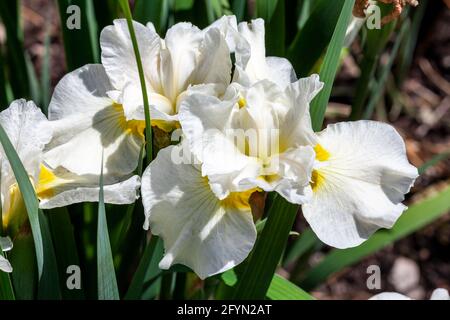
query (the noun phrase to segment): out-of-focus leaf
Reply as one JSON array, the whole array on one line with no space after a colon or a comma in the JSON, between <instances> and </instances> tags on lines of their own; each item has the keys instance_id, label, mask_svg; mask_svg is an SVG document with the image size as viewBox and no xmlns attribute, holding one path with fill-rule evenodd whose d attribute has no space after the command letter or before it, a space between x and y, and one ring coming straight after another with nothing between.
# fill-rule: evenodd
<instances>
[{"instance_id":1,"label":"out-of-focus leaf","mask_svg":"<svg viewBox=\"0 0 450 320\"><path fill-rule=\"evenodd\" d=\"M167 27L168 18L170 6L170 0L155 0L151 1L145 0L137 0L135 6L133 15L135 20L145 24L148 22L152 22L156 30L160 35L164 34Z\"/></svg>"},{"instance_id":2,"label":"out-of-focus leaf","mask_svg":"<svg viewBox=\"0 0 450 320\"><path fill-rule=\"evenodd\" d=\"M312 229L308 228L303 232L300 235L299 239L297 239L288 252L284 261L285 266L286 265L293 262L303 255L316 245L319 240L315 234Z\"/></svg>"},{"instance_id":3,"label":"out-of-focus leaf","mask_svg":"<svg viewBox=\"0 0 450 320\"><path fill-rule=\"evenodd\" d=\"M0 1L0 17L5 27L7 42L6 40L8 76L15 98L22 98L29 97L29 85L25 55L23 44L23 34L20 22L20 2L17 0L11 0L7 1Z\"/></svg>"},{"instance_id":4,"label":"out-of-focus leaf","mask_svg":"<svg viewBox=\"0 0 450 320\"><path fill-rule=\"evenodd\" d=\"M364 107L373 85L373 79L378 65L380 54L384 50L389 39L397 23L397 19L379 29L366 29L366 37L363 50L362 60L360 64L361 74L358 80L355 90L355 95L352 107L352 111L350 117L353 120L358 120L362 118L364 110ZM392 8L388 5L380 3L381 13L383 15L388 13Z\"/></svg>"},{"instance_id":5,"label":"out-of-focus leaf","mask_svg":"<svg viewBox=\"0 0 450 320\"><path fill-rule=\"evenodd\" d=\"M61 299L61 293L60 286L58 268L54 248L49 226L47 218L41 210L39 210L39 217L40 227L42 232L42 236L44 245L44 266L42 275L38 283L38 299L49 300L57 300Z\"/></svg>"},{"instance_id":6,"label":"out-of-focus leaf","mask_svg":"<svg viewBox=\"0 0 450 320\"><path fill-rule=\"evenodd\" d=\"M320 70L320 78L324 83L324 87L321 91L311 103L311 118L314 131L321 131L326 109L328 104L335 77L337 73L346 32L350 21L355 0L345 0L344 4L341 11L332 37L325 56L323 64Z\"/></svg>"},{"instance_id":7,"label":"out-of-focus leaf","mask_svg":"<svg viewBox=\"0 0 450 320\"><path fill-rule=\"evenodd\" d=\"M259 0L257 1L256 2L256 12L257 16L263 18L267 24L268 23L271 22L272 17L275 12L277 6L279 2L283 2L285 1L271 0Z\"/></svg>"},{"instance_id":8,"label":"out-of-focus leaf","mask_svg":"<svg viewBox=\"0 0 450 320\"><path fill-rule=\"evenodd\" d=\"M270 19L265 19L266 29L266 48L268 56L284 56L285 52L285 1L271 1L275 3L269 6L271 11L272 5L275 5L272 12L264 12L265 16L270 13ZM259 15L260 10L256 10L259 17L264 17L264 15ZM258 4L261 2L257 2Z\"/></svg>"},{"instance_id":9,"label":"out-of-focus leaf","mask_svg":"<svg viewBox=\"0 0 450 320\"><path fill-rule=\"evenodd\" d=\"M424 227L446 213L450 210L450 187L447 188L435 195L421 202L411 206L399 219L393 228L389 230L380 230L369 239L358 247L341 250L336 249L332 251L316 266L306 273L299 285L309 291L324 281L330 276L353 264L404 237Z\"/></svg>"},{"instance_id":10,"label":"out-of-focus leaf","mask_svg":"<svg viewBox=\"0 0 450 320\"><path fill-rule=\"evenodd\" d=\"M50 62L51 58L50 33L50 28L48 27L45 35L44 44L44 49L45 47L44 53L41 74L42 98L40 101L42 111L46 116L48 113L48 108L50 100L51 94L51 78L50 76L51 72L50 68L51 68Z\"/></svg>"},{"instance_id":11,"label":"out-of-focus leaf","mask_svg":"<svg viewBox=\"0 0 450 320\"><path fill-rule=\"evenodd\" d=\"M92 0L58 0L58 5L64 44L67 67L69 71L76 69L86 64L99 62L99 45L97 25L95 17L94 8ZM80 20L78 21L78 16Z\"/></svg>"},{"instance_id":12,"label":"out-of-focus leaf","mask_svg":"<svg viewBox=\"0 0 450 320\"><path fill-rule=\"evenodd\" d=\"M371 95L365 108L363 116L364 119L370 119L377 103L378 103L383 95L389 74L391 70L401 44L407 32L410 28L410 24L409 20L405 20L397 36L394 46L392 50L388 61L382 68L379 77L371 91Z\"/></svg>"},{"instance_id":13,"label":"out-of-focus leaf","mask_svg":"<svg viewBox=\"0 0 450 320\"><path fill-rule=\"evenodd\" d=\"M152 236L151 240L147 245L145 249L142 257L138 267L135 273L129 288L124 298L130 300L140 299L146 278L147 273L154 263L156 259L154 259L154 255L156 251L155 249L159 241L156 236Z\"/></svg>"},{"instance_id":14,"label":"out-of-focus leaf","mask_svg":"<svg viewBox=\"0 0 450 320\"><path fill-rule=\"evenodd\" d=\"M62 293L62 297L66 300L80 300L84 298L83 290L79 289L69 290L66 284L66 280L69 275L67 273L67 268L70 266L80 266L80 262L78 256L73 226L70 220L70 216L67 208L57 208L49 211L47 216L50 228L54 241L55 250L60 278L60 285Z\"/></svg>"},{"instance_id":15,"label":"out-of-focus leaf","mask_svg":"<svg viewBox=\"0 0 450 320\"><path fill-rule=\"evenodd\" d=\"M231 5L233 14L236 16L238 22L242 21L245 17L246 6L247 2L246 0L233 0Z\"/></svg>"},{"instance_id":16,"label":"out-of-focus leaf","mask_svg":"<svg viewBox=\"0 0 450 320\"><path fill-rule=\"evenodd\" d=\"M447 151L436 155L434 157L422 165L418 170L420 175L424 174L427 170L436 165L440 162L443 161L448 160L446 159L450 158L450 150Z\"/></svg>"},{"instance_id":17,"label":"out-of-focus leaf","mask_svg":"<svg viewBox=\"0 0 450 320\"><path fill-rule=\"evenodd\" d=\"M298 76L303 77L308 76L312 71L315 64L319 60L329 43L334 31L342 8L344 4L344 0L313 0L317 3L309 18L302 29L298 31L297 35L287 51L287 57L293 65Z\"/></svg>"}]
</instances>

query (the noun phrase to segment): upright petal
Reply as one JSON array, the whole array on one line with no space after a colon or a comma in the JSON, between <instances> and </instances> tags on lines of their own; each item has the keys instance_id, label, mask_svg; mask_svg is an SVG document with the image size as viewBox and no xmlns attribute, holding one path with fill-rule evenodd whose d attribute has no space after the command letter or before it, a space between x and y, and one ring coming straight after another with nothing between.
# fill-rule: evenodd
<instances>
[{"instance_id":1,"label":"upright petal","mask_svg":"<svg viewBox=\"0 0 450 320\"><path fill-rule=\"evenodd\" d=\"M394 128L386 124L370 121L358 121L331 125L318 135L318 142L320 147L316 147L317 154L320 164L313 173L313 188L314 194L312 202L303 206L303 213L314 231L323 242L338 248L346 248L356 246L366 240L379 228L391 228L402 213L406 208L402 203L404 196L410 189L418 175L416 168L409 164L406 155L404 142Z\"/></svg>"},{"instance_id":2,"label":"upright petal","mask_svg":"<svg viewBox=\"0 0 450 320\"><path fill-rule=\"evenodd\" d=\"M165 255L160 264L161 269L166 269L175 264L183 264L193 269L202 279L232 268L240 263L247 257L253 246L256 239L256 231L248 203L249 193L233 195L222 201L216 198L209 188L207 179L203 178L200 171L194 166L188 163L174 164L171 154L180 152L180 146L171 146L160 151L157 157L144 172L142 183L142 196L146 217L146 222L144 228L150 227L153 234L161 236L164 241Z\"/></svg>"},{"instance_id":3,"label":"upright petal","mask_svg":"<svg viewBox=\"0 0 450 320\"><path fill-rule=\"evenodd\" d=\"M108 26L103 29L100 36L100 43L102 51L101 55L102 63L115 89L122 90L126 85L130 83L138 87L140 86L140 82L136 60L132 43L126 20L124 19L116 19L113 26ZM161 39L155 31L137 22L133 23L146 78L147 85L154 91L159 91L161 86L158 72L159 60L159 55L161 47Z\"/></svg>"},{"instance_id":4,"label":"upright petal","mask_svg":"<svg viewBox=\"0 0 450 320\"><path fill-rule=\"evenodd\" d=\"M165 40L165 48L161 52L161 58L160 71L164 95L175 104L178 95L187 89L189 84L192 84L192 75L195 70L200 48L203 38L202 32L196 27L189 23L178 23L170 28L167 32Z\"/></svg>"}]
</instances>

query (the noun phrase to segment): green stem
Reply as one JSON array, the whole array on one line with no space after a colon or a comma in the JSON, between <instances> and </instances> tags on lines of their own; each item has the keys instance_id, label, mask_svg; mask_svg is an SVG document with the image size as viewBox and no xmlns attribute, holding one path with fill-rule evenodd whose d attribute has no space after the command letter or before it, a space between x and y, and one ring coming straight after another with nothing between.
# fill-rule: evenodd
<instances>
[{"instance_id":1,"label":"green stem","mask_svg":"<svg viewBox=\"0 0 450 320\"><path fill-rule=\"evenodd\" d=\"M160 295L160 300L170 300L171 298L171 293L173 278L173 273L169 272L171 273L167 273L162 276L161 286Z\"/></svg>"},{"instance_id":2,"label":"green stem","mask_svg":"<svg viewBox=\"0 0 450 320\"><path fill-rule=\"evenodd\" d=\"M136 59L143 98L145 117L145 130L146 140L147 162L147 166L151 162L153 157L152 144L152 130L151 125L150 112L147 89L145 79L141 58L133 24L132 16L128 1L129 0L119 0L126 18L129 31Z\"/></svg>"},{"instance_id":3,"label":"green stem","mask_svg":"<svg viewBox=\"0 0 450 320\"><path fill-rule=\"evenodd\" d=\"M277 196L269 212L266 224L257 241L253 252L249 259L244 271L240 276L233 297L235 299L264 299L273 277L281 257L298 210L298 205L290 203L280 196Z\"/></svg>"}]
</instances>

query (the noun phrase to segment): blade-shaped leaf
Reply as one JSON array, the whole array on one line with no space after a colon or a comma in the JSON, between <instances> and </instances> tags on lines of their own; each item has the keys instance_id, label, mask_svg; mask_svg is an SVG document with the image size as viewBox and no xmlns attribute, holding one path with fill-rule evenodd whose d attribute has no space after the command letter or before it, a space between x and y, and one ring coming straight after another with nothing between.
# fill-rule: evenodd
<instances>
[{"instance_id":1,"label":"blade-shaped leaf","mask_svg":"<svg viewBox=\"0 0 450 320\"><path fill-rule=\"evenodd\" d=\"M17 153L2 126L0 124L0 141L2 145L13 171L23 198L27 212L32 231L36 254L39 279L42 275L44 264L44 256L43 241L39 219L38 210L38 200L28 175Z\"/></svg>"},{"instance_id":2,"label":"blade-shaped leaf","mask_svg":"<svg viewBox=\"0 0 450 320\"><path fill-rule=\"evenodd\" d=\"M298 31L297 35L288 50L287 57L293 65L298 76L303 77L307 76L312 72L313 68L322 55L325 49L328 45L335 29L340 13L345 0L315 0L315 7L309 18L302 29Z\"/></svg>"},{"instance_id":3,"label":"blade-shaped leaf","mask_svg":"<svg viewBox=\"0 0 450 320\"><path fill-rule=\"evenodd\" d=\"M65 52L66 62L68 70L71 71L89 63L99 63L99 45L97 25L95 18L94 8L92 0L58 0L58 5L62 29Z\"/></svg>"},{"instance_id":4,"label":"blade-shaped leaf","mask_svg":"<svg viewBox=\"0 0 450 320\"><path fill-rule=\"evenodd\" d=\"M331 41L326 53L323 64L320 71L320 78L323 83L324 81L324 87L318 95L313 101L311 105L311 118L314 130L317 131L321 130L326 108L328 104L335 77L338 70L342 48L343 48L345 36L350 19L352 15L352 12L355 0L346 0L340 12L339 18L332 36Z\"/></svg>"},{"instance_id":5,"label":"blade-shaped leaf","mask_svg":"<svg viewBox=\"0 0 450 320\"><path fill-rule=\"evenodd\" d=\"M102 160L102 168L100 176L100 188L99 197L98 216L97 239L97 262L98 300L120 300L111 249L108 228L106 218L106 213L104 200L103 183L103 158Z\"/></svg>"},{"instance_id":6,"label":"blade-shaped leaf","mask_svg":"<svg viewBox=\"0 0 450 320\"><path fill-rule=\"evenodd\" d=\"M248 262L239 278L233 297L235 299L263 299L269 287L282 254L298 210L298 206L287 202L283 197L277 196L274 201L268 215L267 221L260 235L257 240Z\"/></svg>"}]
</instances>

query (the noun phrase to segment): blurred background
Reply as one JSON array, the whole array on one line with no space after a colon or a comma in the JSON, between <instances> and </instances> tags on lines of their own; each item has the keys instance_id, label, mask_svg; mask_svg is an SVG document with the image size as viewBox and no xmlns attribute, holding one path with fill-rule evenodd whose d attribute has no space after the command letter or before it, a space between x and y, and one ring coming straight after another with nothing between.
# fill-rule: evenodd
<instances>
[{"instance_id":1,"label":"blurred background","mask_svg":"<svg viewBox=\"0 0 450 320\"><path fill-rule=\"evenodd\" d=\"M400 18L387 26L383 36L370 42L372 35L364 27L342 55L342 64L335 83L326 116L327 123L364 117L392 123L405 139L409 159L416 167L421 167L423 172L407 199L407 204L413 204L448 187L450 180L450 0L421 0L417 8L406 8ZM45 111L54 87L64 74L86 63L99 62L98 36L103 27L120 15L118 4L110 0L53 1L49 0L0 0L0 107L5 109L14 98L31 97ZM428 298L432 290L439 287L450 290L450 214L448 211L426 227L392 244L331 276L325 283L311 288L314 296L321 299L365 299L381 291L397 291L418 299ZM167 27L179 21L189 21L202 28L224 14L236 14L239 20L247 20L257 16L266 17L267 49L269 55L288 56L300 76L313 72L315 67L308 69L302 68L305 53L327 45L321 25L312 36L317 38L317 47L306 46L305 35L299 37L299 31L308 27L307 18L315 12L314 1L275 1L276 6L268 12L257 12L256 1L216 0L155 0L130 1L135 10L134 18L142 22L153 21L158 32L163 36ZM300 279L303 271L318 263L330 249L318 245L302 255L301 262L287 263L278 271L293 280ZM66 10L69 4L78 4L82 10L82 29L70 31L61 27L68 17ZM369 290L366 285L368 265L378 265L381 270L381 290ZM300 214L296 227L300 234L307 228ZM322 12L325 18L330 13L324 8ZM355 114L358 110L354 105L360 105L360 114Z\"/></svg>"}]
</instances>

